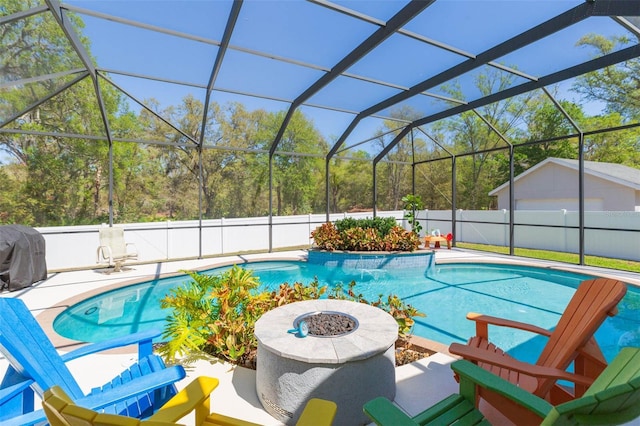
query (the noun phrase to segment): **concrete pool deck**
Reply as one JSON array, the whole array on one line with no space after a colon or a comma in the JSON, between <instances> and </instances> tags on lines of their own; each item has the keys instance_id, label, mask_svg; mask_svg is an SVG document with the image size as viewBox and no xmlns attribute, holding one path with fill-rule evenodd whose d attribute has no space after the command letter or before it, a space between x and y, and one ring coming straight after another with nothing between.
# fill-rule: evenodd
<instances>
[{"instance_id":1,"label":"concrete pool deck","mask_svg":"<svg viewBox=\"0 0 640 426\"><path fill-rule=\"evenodd\" d=\"M303 250L286 252L255 254L148 264L134 264L122 272L107 274L98 270L86 270L50 273L48 279L25 289L0 293L0 297L19 297L24 301L60 351L65 353L78 343L60 337L52 330L51 323L57 314L73 303L96 293L137 282L178 273L183 270L200 270L217 266L261 260L302 259L307 255ZM262 409L255 390L255 371L222 363L211 364L205 361L199 361L188 369L186 379L177 384L180 389L194 377L206 375L218 378L222 381L213 394L211 410L268 426L282 424ZM415 415L444 397L457 391L458 387L448 366L454 359L446 353L446 345L434 346L440 353L395 369L397 387L395 403L411 415ZM497 262L523 264L614 277L630 284L640 286L640 274L534 260L530 259L496 255L454 248L450 250L436 249L436 263L465 262ZM103 384L130 364L135 355L128 353L94 355L70 362L69 367L76 377L82 389L88 391L91 387ZM0 356L0 372L4 372L8 362Z\"/></svg>"}]
</instances>

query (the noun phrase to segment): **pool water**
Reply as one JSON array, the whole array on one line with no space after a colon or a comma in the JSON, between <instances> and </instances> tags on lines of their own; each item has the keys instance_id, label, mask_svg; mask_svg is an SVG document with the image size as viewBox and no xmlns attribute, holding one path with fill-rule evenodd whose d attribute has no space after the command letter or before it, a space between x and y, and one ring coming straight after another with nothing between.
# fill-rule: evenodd
<instances>
[{"instance_id":1,"label":"pool water","mask_svg":"<svg viewBox=\"0 0 640 426\"><path fill-rule=\"evenodd\" d=\"M423 268L394 270L326 268L322 266L298 261L266 261L247 264L242 267L253 270L265 289L275 289L283 282L301 282L308 285L316 276L321 285L335 286L356 281L355 292L361 294L368 300L377 300L379 295L395 294L427 316L416 318L413 334L449 345L453 342L464 342L476 332L474 322L465 319L468 312L476 312L534 324L549 329L554 327L580 282L591 277L579 274L532 267L490 264L457 264L435 265L427 270ZM163 328L168 312L160 308L160 302L172 287L187 283L190 279L187 275L149 281L104 293L81 302L65 310L54 320L54 328L60 335L80 341L95 342L152 328ZM612 359L622 346L640 346L640 288L629 286L629 291L619 305L619 314L607 319L595 335L608 360ZM536 338L529 333L502 328L492 327L489 334L492 341L520 359L533 362L546 342L545 338ZM204 273L215 273L229 269L230 266L208 270Z\"/></svg>"}]
</instances>

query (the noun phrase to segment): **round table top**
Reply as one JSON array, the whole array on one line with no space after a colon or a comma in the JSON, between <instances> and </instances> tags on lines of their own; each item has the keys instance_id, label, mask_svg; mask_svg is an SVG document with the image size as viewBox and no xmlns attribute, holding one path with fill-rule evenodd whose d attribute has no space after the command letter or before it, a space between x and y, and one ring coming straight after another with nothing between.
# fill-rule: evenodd
<instances>
[{"instance_id":1,"label":"round table top","mask_svg":"<svg viewBox=\"0 0 640 426\"><path fill-rule=\"evenodd\" d=\"M267 312L255 323L255 334L260 346L282 357L310 363L318 363L339 364L351 361L366 359L385 351L398 339L398 325L393 317L381 309L367 304L343 300L329 299L320 299L290 303ZM356 318L359 324L356 330L345 335L320 337L310 335L303 337L289 331L295 327L294 322L299 316L319 312L344 313Z\"/></svg>"}]
</instances>

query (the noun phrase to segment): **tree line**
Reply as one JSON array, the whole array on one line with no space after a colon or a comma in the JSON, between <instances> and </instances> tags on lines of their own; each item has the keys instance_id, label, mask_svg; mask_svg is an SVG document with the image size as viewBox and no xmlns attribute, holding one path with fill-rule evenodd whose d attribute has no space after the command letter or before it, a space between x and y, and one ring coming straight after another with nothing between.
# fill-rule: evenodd
<instances>
[{"instance_id":1,"label":"tree line","mask_svg":"<svg viewBox=\"0 0 640 426\"><path fill-rule=\"evenodd\" d=\"M263 216L271 210L276 215L372 210L374 201L372 158L399 133L397 121L386 120L375 133L374 148L351 150L330 160L328 207L325 180L325 156L334 141L326 140L310 118L297 110L286 129L271 164L272 187L270 192L269 149L285 116L285 111L249 110L241 103L209 103L204 135L200 135L205 105L193 96L186 96L180 104L163 108L152 98L145 102L151 109L131 110L125 95L103 78L98 80L109 127L115 141L110 148L90 77L78 73L29 82L2 92L0 99L0 123L65 87L57 94L6 125L18 131L0 133L0 224L17 223L34 226L51 226L101 223L109 220L109 189L112 184L114 221L122 222ZM557 138L576 133L575 128L544 92L533 92L437 122L404 138L376 168L376 205L377 209L402 209L402 196L413 193L420 196L428 209L450 209L453 203L450 155L456 155L456 207L466 209L493 209L489 191L509 180L509 144L514 144L515 173L520 173L548 157L578 158L577 138ZM3 83L82 67L55 23L36 17L0 27L0 75ZM561 100L560 106L583 131L621 126L640 119L640 84L636 78L640 70L639 59L577 78L572 89L586 100L605 103L605 112L591 117L576 103ZM586 160L612 162L640 168L640 129L634 127L591 135L585 140L584 153ZM485 95L511 85L513 76L496 71L479 75L474 84ZM591 35L580 41L597 55L607 53L630 40ZM409 120L421 118L417 111L401 107L390 114L396 119ZM442 87L450 96L464 99L461 87L454 85ZM19 0L7 0L7 7L19 7ZM412 162L417 163L412 181ZM177 130L166 123L178 123ZM81 29L81 20L73 21Z\"/></svg>"}]
</instances>

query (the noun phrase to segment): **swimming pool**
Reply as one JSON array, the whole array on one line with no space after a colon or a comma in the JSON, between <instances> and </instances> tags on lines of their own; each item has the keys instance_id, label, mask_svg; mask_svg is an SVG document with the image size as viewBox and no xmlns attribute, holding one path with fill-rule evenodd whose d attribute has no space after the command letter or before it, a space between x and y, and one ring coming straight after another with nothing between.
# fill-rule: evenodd
<instances>
[{"instance_id":1,"label":"swimming pool","mask_svg":"<svg viewBox=\"0 0 640 426\"><path fill-rule=\"evenodd\" d=\"M485 263L435 265L427 270L423 268L409 268L392 270L327 268L301 261L264 261L241 265L254 271L265 288L272 289L284 282L301 282L307 284L317 277L321 285L347 284L353 280L357 283L355 290L371 301L381 295L395 294L428 316L416 318L415 335L446 344L465 341L475 333L474 323L465 319L466 314L471 311L531 323L549 329L555 325L579 283L590 276L543 268ZM107 292L85 300L68 308L55 319L53 327L62 336L76 340L94 342L152 328L162 328L168 312L161 310L158 303L173 287L189 281L187 275L153 280ZM623 345L640 346L640 288L631 286L619 306L619 314L607 320L597 332L596 337L607 359L611 360ZM528 360L532 354L538 354L545 342L544 338L536 339L526 332L492 328L490 334L492 340L518 358ZM226 270L229 266L204 271L210 273Z\"/></svg>"}]
</instances>

